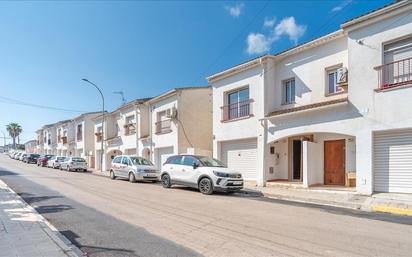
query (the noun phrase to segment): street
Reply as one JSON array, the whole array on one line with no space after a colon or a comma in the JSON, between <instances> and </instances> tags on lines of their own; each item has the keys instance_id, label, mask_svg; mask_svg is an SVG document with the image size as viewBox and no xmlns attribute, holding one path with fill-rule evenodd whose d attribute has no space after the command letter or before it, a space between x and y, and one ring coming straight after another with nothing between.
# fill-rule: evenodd
<instances>
[{"instance_id":1,"label":"street","mask_svg":"<svg viewBox=\"0 0 412 257\"><path fill-rule=\"evenodd\" d=\"M12 160L4 155L0 155L0 179L6 183L71 241L89 256L410 256L412 249L412 218L383 214L377 214L333 208L290 203L267 199L258 195L241 193L232 195L220 194L205 196L195 190L179 187L166 190L160 184L142 183L133 184L122 180L112 180L108 178L87 173L69 172L39 167Z\"/></svg>"}]
</instances>

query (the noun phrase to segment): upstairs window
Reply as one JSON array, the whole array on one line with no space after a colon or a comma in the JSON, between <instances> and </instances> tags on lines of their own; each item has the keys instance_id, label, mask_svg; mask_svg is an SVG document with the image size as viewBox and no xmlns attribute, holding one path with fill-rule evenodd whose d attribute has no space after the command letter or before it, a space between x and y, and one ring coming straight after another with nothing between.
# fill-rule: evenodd
<instances>
[{"instance_id":1,"label":"upstairs window","mask_svg":"<svg viewBox=\"0 0 412 257\"><path fill-rule=\"evenodd\" d=\"M338 85L337 80L337 69L331 69L327 70L327 94L333 94L338 93L343 91L343 89Z\"/></svg>"},{"instance_id":2,"label":"upstairs window","mask_svg":"<svg viewBox=\"0 0 412 257\"><path fill-rule=\"evenodd\" d=\"M412 84L412 36L392 43L387 44L383 46L384 53L383 54L383 59L384 64L374 68L378 71L379 83L379 89L386 89L409 84Z\"/></svg>"},{"instance_id":3,"label":"upstairs window","mask_svg":"<svg viewBox=\"0 0 412 257\"><path fill-rule=\"evenodd\" d=\"M250 115L250 103L249 88L244 88L228 93L227 96L227 101L228 105L223 107L224 115L223 121L224 120L229 120L244 117L246 117Z\"/></svg>"},{"instance_id":4,"label":"upstairs window","mask_svg":"<svg viewBox=\"0 0 412 257\"><path fill-rule=\"evenodd\" d=\"M293 78L294 79L290 79L283 82L283 104L290 104L295 102L295 79Z\"/></svg>"}]
</instances>

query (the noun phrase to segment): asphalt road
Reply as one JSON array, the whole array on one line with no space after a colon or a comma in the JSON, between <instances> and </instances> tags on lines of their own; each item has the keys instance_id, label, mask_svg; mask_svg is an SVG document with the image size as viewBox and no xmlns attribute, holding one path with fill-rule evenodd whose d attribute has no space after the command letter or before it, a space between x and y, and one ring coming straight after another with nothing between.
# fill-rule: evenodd
<instances>
[{"instance_id":1,"label":"asphalt road","mask_svg":"<svg viewBox=\"0 0 412 257\"><path fill-rule=\"evenodd\" d=\"M39 167L12 160L0 154L0 178L18 193L71 241L90 256L263 256L411 256L412 248L412 218L383 214L376 214L303 204L296 204L268 199L256 195L243 193L231 195L220 194L205 196L194 190L178 187L164 190L159 184L141 183L132 184L126 181L110 179L86 173L67 172Z\"/></svg>"}]
</instances>

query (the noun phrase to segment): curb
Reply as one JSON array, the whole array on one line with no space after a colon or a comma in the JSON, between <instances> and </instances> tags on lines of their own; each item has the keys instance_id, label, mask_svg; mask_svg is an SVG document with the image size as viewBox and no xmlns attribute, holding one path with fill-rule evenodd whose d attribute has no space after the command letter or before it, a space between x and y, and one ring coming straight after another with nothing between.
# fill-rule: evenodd
<instances>
[{"instance_id":1,"label":"curb","mask_svg":"<svg viewBox=\"0 0 412 257\"><path fill-rule=\"evenodd\" d=\"M74 245L64 236L51 224L31 206L19 195L4 182L5 181L0 180L2 182L6 185L8 190L14 194L15 194L17 198L21 200L24 205L39 217L40 222L39 222L42 229L57 246L62 249L63 252L68 256L73 257L77 257L84 256L83 252L78 248Z\"/></svg>"},{"instance_id":2,"label":"curb","mask_svg":"<svg viewBox=\"0 0 412 257\"><path fill-rule=\"evenodd\" d=\"M294 197L292 198L287 196L272 194L264 193L262 192L263 196L268 198L293 202L310 204L317 205L327 206L340 208L344 208L354 210L361 210L362 206L362 204L354 204L356 203L347 204L339 202L324 201L320 200L311 199Z\"/></svg>"},{"instance_id":3,"label":"curb","mask_svg":"<svg viewBox=\"0 0 412 257\"><path fill-rule=\"evenodd\" d=\"M380 205L372 205L371 209L375 212L381 212L394 214L408 216L412 216L412 210L410 209L401 208L391 207Z\"/></svg>"}]
</instances>

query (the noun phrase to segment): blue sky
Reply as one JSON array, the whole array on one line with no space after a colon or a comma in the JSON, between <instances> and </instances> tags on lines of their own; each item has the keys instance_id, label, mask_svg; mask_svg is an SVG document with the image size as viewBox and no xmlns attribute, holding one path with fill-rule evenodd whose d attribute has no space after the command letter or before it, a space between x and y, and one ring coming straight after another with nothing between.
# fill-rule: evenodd
<instances>
[{"instance_id":1,"label":"blue sky","mask_svg":"<svg viewBox=\"0 0 412 257\"><path fill-rule=\"evenodd\" d=\"M43 125L76 116L79 112L59 111L12 104L5 97L28 103L81 111L91 111L100 110L100 97L95 89L80 80L85 77L99 85L105 94L107 110L111 111L121 104L120 96L112 93L116 91L123 91L128 101L137 98L155 96L174 87L208 85L204 77L265 53L274 53L336 30L342 22L391 2L387 0L342 0L338 1L306 1L200 2L184 1L180 2L90 1L0 2L0 129L5 131L5 125L12 121L19 122L24 130L20 141L34 139L36 130Z\"/></svg>"}]
</instances>

